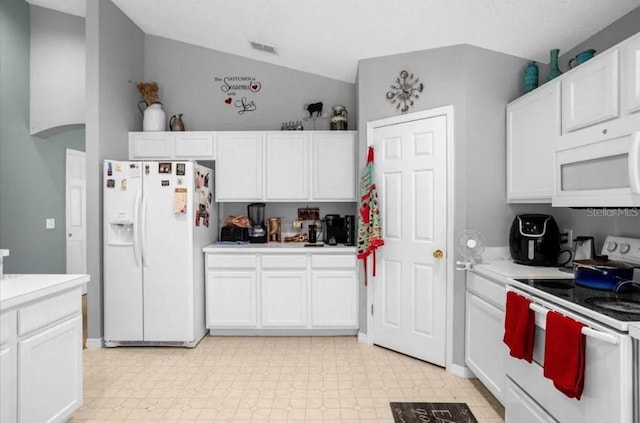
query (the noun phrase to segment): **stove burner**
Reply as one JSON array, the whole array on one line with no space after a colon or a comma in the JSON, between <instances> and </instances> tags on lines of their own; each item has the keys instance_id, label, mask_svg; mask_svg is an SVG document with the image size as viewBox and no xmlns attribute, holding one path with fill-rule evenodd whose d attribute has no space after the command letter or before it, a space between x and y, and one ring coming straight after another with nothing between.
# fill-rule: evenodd
<instances>
[{"instance_id":1,"label":"stove burner","mask_svg":"<svg viewBox=\"0 0 640 423\"><path fill-rule=\"evenodd\" d=\"M575 287L573 281L573 280L568 281L562 280L533 280L533 286L536 287L556 289L561 289L563 290L568 289L572 289Z\"/></svg>"},{"instance_id":2,"label":"stove burner","mask_svg":"<svg viewBox=\"0 0 640 423\"><path fill-rule=\"evenodd\" d=\"M640 314L640 301L628 299L623 299L604 297L592 297L585 299L585 302L594 306L602 308L606 310L611 310L616 312L634 314Z\"/></svg>"}]
</instances>

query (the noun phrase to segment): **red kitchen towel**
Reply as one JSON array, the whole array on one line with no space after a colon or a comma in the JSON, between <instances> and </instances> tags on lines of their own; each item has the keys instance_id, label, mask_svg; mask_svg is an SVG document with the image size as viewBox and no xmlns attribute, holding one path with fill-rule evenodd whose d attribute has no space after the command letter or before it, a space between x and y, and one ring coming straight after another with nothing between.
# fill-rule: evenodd
<instances>
[{"instance_id":1,"label":"red kitchen towel","mask_svg":"<svg viewBox=\"0 0 640 423\"><path fill-rule=\"evenodd\" d=\"M584 388L585 355L586 347L586 337L581 332L584 325L572 319L551 311L547 313L544 362L544 376L552 380L556 388L571 398L580 399Z\"/></svg>"},{"instance_id":2,"label":"red kitchen towel","mask_svg":"<svg viewBox=\"0 0 640 423\"><path fill-rule=\"evenodd\" d=\"M503 341L509 347L511 356L531 362L533 357L533 350L535 334L535 312L529 308L531 302L526 298L508 290L506 301L505 326L505 331Z\"/></svg>"}]
</instances>

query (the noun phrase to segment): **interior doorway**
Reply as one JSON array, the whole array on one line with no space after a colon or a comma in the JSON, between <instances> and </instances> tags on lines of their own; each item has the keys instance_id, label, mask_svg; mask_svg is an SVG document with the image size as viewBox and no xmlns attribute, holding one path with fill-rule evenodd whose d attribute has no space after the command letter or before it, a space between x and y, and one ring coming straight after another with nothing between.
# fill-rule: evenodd
<instances>
[{"instance_id":1,"label":"interior doorway","mask_svg":"<svg viewBox=\"0 0 640 423\"><path fill-rule=\"evenodd\" d=\"M375 149L374 169L385 245L379 249L376 278L368 274L371 284L368 293L368 339L373 343L444 367L451 360L447 348L452 292L450 277L452 270L447 247L453 245L451 186L452 172L453 106L440 108L369 122L367 126L367 144Z\"/></svg>"}]
</instances>

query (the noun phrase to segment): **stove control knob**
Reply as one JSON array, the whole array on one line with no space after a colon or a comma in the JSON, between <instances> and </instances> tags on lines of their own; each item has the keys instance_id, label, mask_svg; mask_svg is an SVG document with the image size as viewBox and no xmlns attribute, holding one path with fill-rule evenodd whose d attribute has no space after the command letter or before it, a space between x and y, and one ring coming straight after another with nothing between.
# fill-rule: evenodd
<instances>
[{"instance_id":1,"label":"stove control knob","mask_svg":"<svg viewBox=\"0 0 640 423\"><path fill-rule=\"evenodd\" d=\"M606 249L608 252L612 252L616 250L617 246L617 243L614 241L608 241L606 245Z\"/></svg>"},{"instance_id":2,"label":"stove control knob","mask_svg":"<svg viewBox=\"0 0 640 423\"><path fill-rule=\"evenodd\" d=\"M621 243L619 247L619 250L621 254L626 254L630 249L630 245L626 243Z\"/></svg>"}]
</instances>

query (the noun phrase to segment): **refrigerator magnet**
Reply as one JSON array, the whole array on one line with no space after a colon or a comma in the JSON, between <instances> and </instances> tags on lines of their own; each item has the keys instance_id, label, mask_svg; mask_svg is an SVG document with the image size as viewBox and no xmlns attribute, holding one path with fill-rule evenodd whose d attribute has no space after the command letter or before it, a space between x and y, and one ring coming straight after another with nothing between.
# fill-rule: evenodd
<instances>
[{"instance_id":1,"label":"refrigerator magnet","mask_svg":"<svg viewBox=\"0 0 640 423\"><path fill-rule=\"evenodd\" d=\"M112 176L113 173L112 164L111 162L107 162L107 176Z\"/></svg>"},{"instance_id":2,"label":"refrigerator magnet","mask_svg":"<svg viewBox=\"0 0 640 423\"><path fill-rule=\"evenodd\" d=\"M176 175L180 176L184 176L185 174L185 170L186 168L184 163L177 163L176 166Z\"/></svg>"},{"instance_id":3,"label":"refrigerator magnet","mask_svg":"<svg viewBox=\"0 0 640 423\"><path fill-rule=\"evenodd\" d=\"M127 187L127 180L125 179L124 178L121 182L121 187L120 187L122 191L126 191Z\"/></svg>"},{"instance_id":4,"label":"refrigerator magnet","mask_svg":"<svg viewBox=\"0 0 640 423\"><path fill-rule=\"evenodd\" d=\"M119 163L115 165L115 171L117 172L121 172L122 168L121 167L121 163L120 165Z\"/></svg>"},{"instance_id":5,"label":"refrigerator magnet","mask_svg":"<svg viewBox=\"0 0 640 423\"><path fill-rule=\"evenodd\" d=\"M133 178L140 178L141 176L141 171L139 165L136 163L132 163L129 165L130 169L130 176Z\"/></svg>"},{"instance_id":6,"label":"refrigerator magnet","mask_svg":"<svg viewBox=\"0 0 640 423\"><path fill-rule=\"evenodd\" d=\"M170 181L168 180L162 180L161 182L161 186L168 186L170 185Z\"/></svg>"},{"instance_id":7,"label":"refrigerator magnet","mask_svg":"<svg viewBox=\"0 0 640 423\"><path fill-rule=\"evenodd\" d=\"M176 188L174 192L174 214L186 214L187 210L187 188Z\"/></svg>"},{"instance_id":8,"label":"refrigerator magnet","mask_svg":"<svg viewBox=\"0 0 640 423\"><path fill-rule=\"evenodd\" d=\"M150 168L149 164L145 164L145 175L149 175L150 173Z\"/></svg>"},{"instance_id":9,"label":"refrigerator magnet","mask_svg":"<svg viewBox=\"0 0 640 423\"><path fill-rule=\"evenodd\" d=\"M158 172L161 174L171 174L172 172L172 163L168 162L161 162L160 164L159 162L159 167Z\"/></svg>"},{"instance_id":10,"label":"refrigerator magnet","mask_svg":"<svg viewBox=\"0 0 640 423\"><path fill-rule=\"evenodd\" d=\"M181 178L177 178L177 185L183 185L183 179Z\"/></svg>"},{"instance_id":11,"label":"refrigerator magnet","mask_svg":"<svg viewBox=\"0 0 640 423\"><path fill-rule=\"evenodd\" d=\"M115 180L113 179L108 179L106 182L106 187L109 188L114 188L115 186Z\"/></svg>"}]
</instances>

